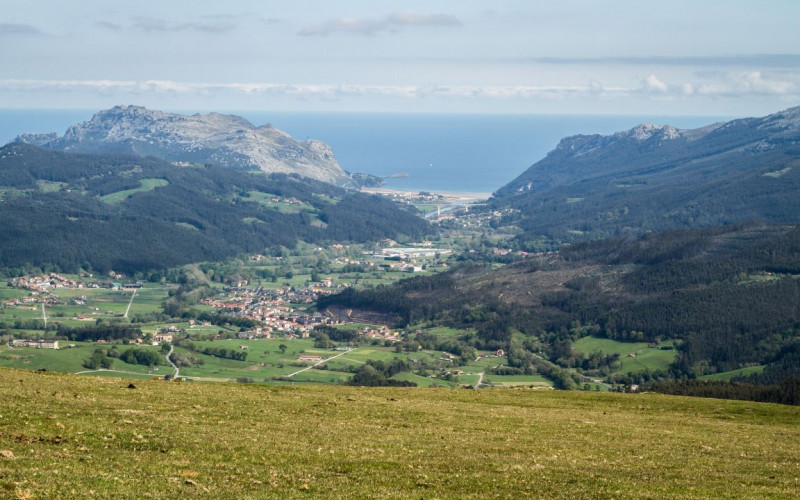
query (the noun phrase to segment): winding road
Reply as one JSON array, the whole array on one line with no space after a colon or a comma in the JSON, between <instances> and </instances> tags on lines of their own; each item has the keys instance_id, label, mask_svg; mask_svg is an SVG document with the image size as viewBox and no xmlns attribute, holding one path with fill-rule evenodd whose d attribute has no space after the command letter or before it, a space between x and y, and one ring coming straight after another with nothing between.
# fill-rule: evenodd
<instances>
[{"instance_id":1,"label":"winding road","mask_svg":"<svg viewBox=\"0 0 800 500\"><path fill-rule=\"evenodd\" d=\"M172 379L174 380L178 378L179 372L179 367L172 361L170 356L173 352L174 348L172 344L170 344L170 349L166 356L166 359L174 369L174 373Z\"/></svg>"}]
</instances>

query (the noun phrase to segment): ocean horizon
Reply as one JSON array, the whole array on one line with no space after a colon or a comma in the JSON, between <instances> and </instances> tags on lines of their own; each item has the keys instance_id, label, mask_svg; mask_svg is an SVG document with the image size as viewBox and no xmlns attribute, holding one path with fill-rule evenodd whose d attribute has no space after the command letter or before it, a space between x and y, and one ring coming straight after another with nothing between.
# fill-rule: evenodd
<instances>
[{"instance_id":1,"label":"ocean horizon","mask_svg":"<svg viewBox=\"0 0 800 500\"><path fill-rule=\"evenodd\" d=\"M343 169L352 172L368 173L386 178L384 188L395 190L489 195L515 178L533 164L545 157L564 137L581 134L608 134L632 128L641 123L667 124L680 128L694 128L734 118L730 116L565 115L364 113L299 113L238 110L221 112L242 116L258 126L268 123L300 140L317 139L329 144ZM62 136L70 125L90 119L97 110L0 109L0 144L6 144L22 133L57 133ZM195 112L178 109L178 113L191 114Z\"/></svg>"}]
</instances>

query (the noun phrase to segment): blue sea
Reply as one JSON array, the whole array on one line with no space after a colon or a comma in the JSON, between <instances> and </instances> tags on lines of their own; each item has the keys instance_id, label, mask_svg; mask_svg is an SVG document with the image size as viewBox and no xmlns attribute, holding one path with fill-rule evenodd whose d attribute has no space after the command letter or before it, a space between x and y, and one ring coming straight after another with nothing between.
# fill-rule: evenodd
<instances>
[{"instance_id":1,"label":"blue sea","mask_svg":"<svg viewBox=\"0 0 800 500\"><path fill-rule=\"evenodd\" d=\"M669 124L681 128L694 128L733 118L716 116L624 116L537 115L401 114L301 113L251 111L229 111L246 118L257 126L269 123L299 139L319 139L331 146L341 166L347 171L367 173L387 177L385 187L402 190L490 194L515 178L554 148L562 137L579 134L606 134L629 129L641 123ZM24 132L57 132L62 135L69 125L90 119L94 110L0 110L0 144L4 144Z\"/></svg>"}]
</instances>

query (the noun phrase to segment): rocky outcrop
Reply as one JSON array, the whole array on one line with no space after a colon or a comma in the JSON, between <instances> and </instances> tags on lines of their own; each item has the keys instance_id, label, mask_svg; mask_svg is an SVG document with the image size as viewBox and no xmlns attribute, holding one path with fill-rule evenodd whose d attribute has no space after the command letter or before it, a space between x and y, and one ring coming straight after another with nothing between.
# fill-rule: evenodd
<instances>
[{"instance_id":1,"label":"rocky outcrop","mask_svg":"<svg viewBox=\"0 0 800 500\"><path fill-rule=\"evenodd\" d=\"M346 185L352 182L352 177L340 167L331 149L324 143L314 140L299 141L270 125L257 127L242 117L218 113L183 115L152 110L137 106L117 106L111 109L98 112L89 121L71 126L62 137L52 134L22 134L16 140L43 147L64 151L94 153L118 153L155 156L172 162L211 163L242 170L260 170L267 173L297 174L337 185Z\"/></svg>"},{"instance_id":2,"label":"rocky outcrop","mask_svg":"<svg viewBox=\"0 0 800 500\"><path fill-rule=\"evenodd\" d=\"M714 176L749 164L736 156L743 152L759 153L786 148L800 141L800 106L760 118L748 118L713 124L693 130L678 129L668 125L641 124L629 130L607 135L578 135L565 138L545 157L496 193L496 197L508 197L544 191L556 187L589 182L594 179L616 182L620 179L635 177L639 183L655 175L701 163L710 163L711 159L719 159Z\"/></svg>"}]
</instances>

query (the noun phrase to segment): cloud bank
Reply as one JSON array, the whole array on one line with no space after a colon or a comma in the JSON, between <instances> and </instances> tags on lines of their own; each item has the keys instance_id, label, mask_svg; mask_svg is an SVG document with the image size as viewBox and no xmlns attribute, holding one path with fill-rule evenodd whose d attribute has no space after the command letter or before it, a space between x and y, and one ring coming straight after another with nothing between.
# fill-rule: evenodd
<instances>
[{"instance_id":1,"label":"cloud bank","mask_svg":"<svg viewBox=\"0 0 800 500\"><path fill-rule=\"evenodd\" d=\"M160 18L144 17L139 17L133 18L132 29L150 33L157 32L171 32L194 31L204 33L220 33L232 31L237 28L237 24L229 19L214 20L210 20L198 22L172 23Z\"/></svg>"},{"instance_id":2,"label":"cloud bank","mask_svg":"<svg viewBox=\"0 0 800 500\"><path fill-rule=\"evenodd\" d=\"M703 74L703 81L693 82L668 83L653 74L644 78L635 86L607 86L595 80L579 85L545 85L537 86L515 85L396 85L272 83L265 82L229 83L185 82L169 80L56 80L10 79L0 80L0 93L19 92L23 93L96 91L101 93L118 92L139 95L154 93L209 95L224 93L251 95L293 96L303 98L321 98L371 96L415 99L432 98L501 99L566 99L574 97L588 97L610 99L647 96L660 99L670 98L713 97L740 98L766 96L800 99L800 73L784 73L769 75L757 71Z\"/></svg>"},{"instance_id":3,"label":"cloud bank","mask_svg":"<svg viewBox=\"0 0 800 500\"><path fill-rule=\"evenodd\" d=\"M463 25L455 16L444 14L435 14L405 11L393 13L383 18L376 19L358 18L338 18L329 20L320 25L306 28L297 33L301 36L326 36L338 33L347 33L368 36L374 36L381 33L395 32L404 27L427 27L436 26L455 27Z\"/></svg>"},{"instance_id":4,"label":"cloud bank","mask_svg":"<svg viewBox=\"0 0 800 500\"><path fill-rule=\"evenodd\" d=\"M565 65L633 65L684 66L711 67L726 66L796 67L800 67L800 54L741 54L737 55L683 56L667 57L659 56L637 57L610 57L588 58L550 57L541 57L521 59L520 62L542 64Z\"/></svg>"},{"instance_id":5,"label":"cloud bank","mask_svg":"<svg viewBox=\"0 0 800 500\"><path fill-rule=\"evenodd\" d=\"M43 33L40 29L32 25L15 23L0 23L0 36L13 35L42 35Z\"/></svg>"}]
</instances>

